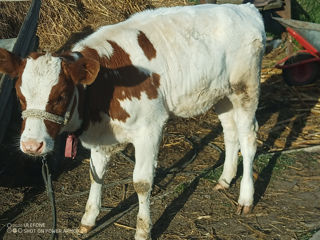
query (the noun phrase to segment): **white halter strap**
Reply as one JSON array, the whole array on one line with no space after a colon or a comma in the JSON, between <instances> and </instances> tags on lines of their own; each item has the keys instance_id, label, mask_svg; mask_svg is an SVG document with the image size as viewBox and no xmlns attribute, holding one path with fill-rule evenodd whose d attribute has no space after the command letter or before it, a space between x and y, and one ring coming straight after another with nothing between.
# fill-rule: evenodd
<instances>
[{"instance_id":1,"label":"white halter strap","mask_svg":"<svg viewBox=\"0 0 320 240\"><path fill-rule=\"evenodd\" d=\"M60 124L66 125L68 122L70 117L70 113L69 111L67 112L66 113L64 117L54 114L47 112L43 110L35 109L28 109L22 112L22 119L25 119L29 117L36 118L37 118L50 121L55 123Z\"/></svg>"},{"instance_id":2,"label":"white halter strap","mask_svg":"<svg viewBox=\"0 0 320 240\"><path fill-rule=\"evenodd\" d=\"M73 104L68 105L70 106L66 113L65 112L65 116L62 116L50 113L43 110L37 109L27 109L23 111L22 112L22 119L24 119L28 118L28 117L41 119L50 121L58 124L65 125L69 122L71 116L72 106ZM72 99L73 99L71 102L72 104L74 100L75 94L74 92Z\"/></svg>"}]
</instances>

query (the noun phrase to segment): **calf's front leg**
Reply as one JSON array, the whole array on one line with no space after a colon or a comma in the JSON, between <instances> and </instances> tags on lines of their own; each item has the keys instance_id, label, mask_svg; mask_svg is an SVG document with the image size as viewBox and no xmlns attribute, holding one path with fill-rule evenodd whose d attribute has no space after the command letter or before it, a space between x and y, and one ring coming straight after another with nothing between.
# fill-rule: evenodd
<instances>
[{"instance_id":1,"label":"calf's front leg","mask_svg":"<svg viewBox=\"0 0 320 240\"><path fill-rule=\"evenodd\" d=\"M137 217L135 240L142 240L151 239L151 232L152 224L150 214L150 196L153 182L154 174L154 170L156 166L156 162L160 141L161 134L161 130L157 131L153 129L149 131L147 130L143 131L143 135L135 140L134 144L135 150L135 155L136 161L133 174L133 182L135 190L138 196L139 204L139 209Z\"/></svg>"},{"instance_id":2,"label":"calf's front leg","mask_svg":"<svg viewBox=\"0 0 320 240\"><path fill-rule=\"evenodd\" d=\"M104 154L98 151L99 150L91 149L90 170L90 174L91 186L88 200L86 205L85 212L82 218L79 233L83 234L87 233L94 227L96 219L100 211L101 205L101 192L103 181L103 177L106 170L106 166L110 158L110 156Z\"/></svg>"}]
</instances>

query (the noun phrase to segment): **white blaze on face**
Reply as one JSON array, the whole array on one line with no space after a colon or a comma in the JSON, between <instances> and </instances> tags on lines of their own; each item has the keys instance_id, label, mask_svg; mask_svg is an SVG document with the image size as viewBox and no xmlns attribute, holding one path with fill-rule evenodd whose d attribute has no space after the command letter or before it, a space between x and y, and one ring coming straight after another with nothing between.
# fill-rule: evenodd
<instances>
[{"instance_id":1,"label":"white blaze on face","mask_svg":"<svg viewBox=\"0 0 320 240\"><path fill-rule=\"evenodd\" d=\"M21 92L25 98L26 102L26 109L36 109L45 111L52 87L58 83L61 69L61 59L57 57L54 57L49 54L46 54L35 59L31 58L28 58L22 75ZM43 142L43 147L41 154L49 152L53 149L54 141L49 135L43 120L31 117L27 117L24 130L21 135L20 142L20 147L22 151L24 151L22 145L24 143L36 142L40 143Z\"/></svg>"}]
</instances>

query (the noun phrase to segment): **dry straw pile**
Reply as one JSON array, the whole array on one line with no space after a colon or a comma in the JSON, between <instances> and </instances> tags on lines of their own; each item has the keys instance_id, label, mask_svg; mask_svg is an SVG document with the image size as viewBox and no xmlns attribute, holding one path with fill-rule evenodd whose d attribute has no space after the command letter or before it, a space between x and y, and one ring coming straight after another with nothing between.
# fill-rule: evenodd
<instances>
[{"instance_id":1,"label":"dry straw pile","mask_svg":"<svg viewBox=\"0 0 320 240\"><path fill-rule=\"evenodd\" d=\"M38 35L40 39L40 49L50 51L57 51L64 45L65 49L69 48L71 43L76 39L93 31L91 30L103 25L113 24L124 20L134 13L147 9L165 6L169 6L186 5L190 3L186 0L116 0L118 1L110 0L42 0L42 4L38 29ZM9 38L16 37L19 31L21 25L30 5L30 2L0 2L0 38Z\"/></svg>"}]
</instances>

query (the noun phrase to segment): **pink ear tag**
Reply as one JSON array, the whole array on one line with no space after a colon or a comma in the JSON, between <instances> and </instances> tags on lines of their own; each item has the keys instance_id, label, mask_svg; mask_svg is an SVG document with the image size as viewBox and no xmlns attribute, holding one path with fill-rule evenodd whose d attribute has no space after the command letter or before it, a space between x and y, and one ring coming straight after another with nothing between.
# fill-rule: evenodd
<instances>
[{"instance_id":1,"label":"pink ear tag","mask_svg":"<svg viewBox=\"0 0 320 240\"><path fill-rule=\"evenodd\" d=\"M65 157L74 159L76 157L77 151L77 147L78 141L77 137L73 134L69 134L66 140L65 151Z\"/></svg>"}]
</instances>

